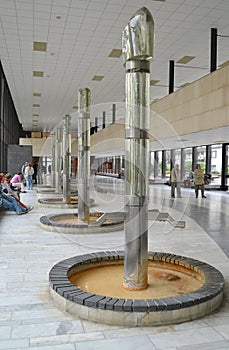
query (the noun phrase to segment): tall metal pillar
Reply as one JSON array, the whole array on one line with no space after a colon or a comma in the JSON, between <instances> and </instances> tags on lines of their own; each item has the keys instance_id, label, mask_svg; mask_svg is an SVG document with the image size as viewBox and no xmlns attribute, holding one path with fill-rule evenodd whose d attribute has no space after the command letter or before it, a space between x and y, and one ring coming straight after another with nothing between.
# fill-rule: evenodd
<instances>
[{"instance_id":1,"label":"tall metal pillar","mask_svg":"<svg viewBox=\"0 0 229 350\"><path fill-rule=\"evenodd\" d=\"M61 185L61 180L62 162L62 145L63 131L62 127L57 127L56 132L56 137L55 156L55 188L56 186L55 192L62 192Z\"/></svg>"},{"instance_id":2,"label":"tall metal pillar","mask_svg":"<svg viewBox=\"0 0 229 350\"><path fill-rule=\"evenodd\" d=\"M89 222L90 211L89 202L90 201L89 194L90 168L90 89L86 88L87 89L80 89L78 96L78 108L79 112L78 123L78 224L88 224Z\"/></svg>"},{"instance_id":3,"label":"tall metal pillar","mask_svg":"<svg viewBox=\"0 0 229 350\"><path fill-rule=\"evenodd\" d=\"M148 201L149 185L148 181L149 167L149 137L148 133L150 118L150 61L153 55L154 22L150 12L146 8L142 8L132 17L123 32L122 36L123 56L126 73L126 117L125 123L126 127L125 134L126 185L125 192L126 213L125 228L125 246L124 269L124 277L123 284L124 288L131 290L139 290L147 288L148 282Z\"/></svg>"},{"instance_id":4,"label":"tall metal pillar","mask_svg":"<svg viewBox=\"0 0 229 350\"><path fill-rule=\"evenodd\" d=\"M51 135L51 186L54 187L55 187L55 141L56 143L55 135L56 137L55 132L52 132Z\"/></svg>"},{"instance_id":5,"label":"tall metal pillar","mask_svg":"<svg viewBox=\"0 0 229 350\"><path fill-rule=\"evenodd\" d=\"M71 136L70 129L71 121L71 117L70 115L66 115L64 119L63 130L63 201L66 202L70 202L71 200L70 182L71 166Z\"/></svg>"},{"instance_id":6,"label":"tall metal pillar","mask_svg":"<svg viewBox=\"0 0 229 350\"><path fill-rule=\"evenodd\" d=\"M210 61L210 72L212 72L216 70L217 68L217 28L211 28L211 44Z\"/></svg>"}]
</instances>

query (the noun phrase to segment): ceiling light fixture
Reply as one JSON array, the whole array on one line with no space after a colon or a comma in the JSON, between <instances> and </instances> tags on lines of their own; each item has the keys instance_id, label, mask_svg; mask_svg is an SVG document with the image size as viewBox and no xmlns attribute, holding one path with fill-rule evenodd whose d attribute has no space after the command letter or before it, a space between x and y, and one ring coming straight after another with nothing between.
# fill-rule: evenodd
<instances>
[{"instance_id":1,"label":"ceiling light fixture","mask_svg":"<svg viewBox=\"0 0 229 350\"><path fill-rule=\"evenodd\" d=\"M184 56L177 61L176 62L176 63L185 64L186 64L195 58L195 56Z\"/></svg>"},{"instance_id":2,"label":"ceiling light fixture","mask_svg":"<svg viewBox=\"0 0 229 350\"><path fill-rule=\"evenodd\" d=\"M47 43L45 42L38 42L34 41L33 44L33 50L36 51L46 52L47 48Z\"/></svg>"},{"instance_id":3,"label":"ceiling light fixture","mask_svg":"<svg viewBox=\"0 0 229 350\"><path fill-rule=\"evenodd\" d=\"M33 107L40 107L40 104L33 104Z\"/></svg>"},{"instance_id":4,"label":"ceiling light fixture","mask_svg":"<svg viewBox=\"0 0 229 350\"><path fill-rule=\"evenodd\" d=\"M94 81L101 81L104 77L105 76L93 75L95 76L91 79Z\"/></svg>"},{"instance_id":5,"label":"ceiling light fixture","mask_svg":"<svg viewBox=\"0 0 229 350\"><path fill-rule=\"evenodd\" d=\"M36 97L40 97L41 95L41 93L33 93L33 96Z\"/></svg>"},{"instance_id":6,"label":"ceiling light fixture","mask_svg":"<svg viewBox=\"0 0 229 350\"><path fill-rule=\"evenodd\" d=\"M122 50L120 49L113 49L110 53L108 57L116 58L120 58L122 55Z\"/></svg>"},{"instance_id":7,"label":"ceiling light fixture","mask_svg":"<svg viewBox=\"0 0 229 350\"><path fill-rule=\"evenodd\" d=\"M43 74L45 74L41 71L33 71L33 76L36 77L43 77Z\"/></svg>"},{"instance_id":8,"label":"ceiling light fixture","mask_svg":"<svg viewBox=\"0 0 229 350\"><path fill-rule=\"evenodd\" d=\"M156 84L161 80L150 80L150 84L151 86Z\"/></svg>"}]
</instances>

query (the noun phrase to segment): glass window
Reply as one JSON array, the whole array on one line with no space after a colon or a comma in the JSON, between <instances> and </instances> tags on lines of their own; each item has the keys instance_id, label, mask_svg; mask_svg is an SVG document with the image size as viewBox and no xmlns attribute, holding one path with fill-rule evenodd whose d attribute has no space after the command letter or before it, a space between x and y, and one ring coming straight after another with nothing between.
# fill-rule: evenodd
<instances>
[{"instance_id":1,"label":"glass window","mask_svg":"<svg viewBox=\"0 0 229 350\"><path fill-rule=\"evenodd\" d=\"M154 179L154 152L150 152L150 178L153 179Z\"/></svg>"},{"instance_id":2,"label":"glass window","mask_svg":"<svg viewBox=\"0 0 229 350\"><path fill-rule=\"evenodd\" d=\"M165 169L166 178L170 178L171 166L171 151L166 151L166 171Z\"/></svg>"},{"instance_id":3,"label":"glass window","mask_svg":"<svg viewBox=\"0 0 229 350\"><path fill-rule=\"evenodd\" d=\"M192 167L192 148L187 148L185 149L184 150L184 176L187 177L188 177L191 169L193 170Z\"/></svg>"},{"instance_id":4,"label":"glass window","mask_svg":"<svg viewBox=\"0 0 229 350\"><path fill-rule=\"evenodd\" d=\"M158 152L158 178L161 178L162 176L162 151L158 151L157 154Z\"/></svg>"},{"instance_id":5,"label":"glass window","mask_svg":"<svg viewBox=\"0 0 229 350\"><path fill-rule=\"evenodd\" d=\"M180 165L181 165L181 149L178 149L174 150L174 164L176 164L176 163Z\"/></svg>"},{"instance_id":6,"label":"glass window","mask_svg":"<svg viewBox=\"0 0 229 350\"><path fill-rule=\"evenodd\" d=\"M216 184L220 185L221 181L222 165L222 144L218 144L216 145L212 145L211 148L211 167L210 171L211 175L212 184Z\"/></svg>"},{"instance_id":7,"label":"glass window","mask_svg":"<svg viewBox=\"0 0 229 350\"><path fill-rule=\"evenodd\" d=\"M197 159L196 163L200 164L201 168L204 172L205 174L206 168L206 146L200 146L196 148L196 153L197 157L196 161Z\"/></svg>"},{"instance_id":8,"label":"glass window","mask_svg":"<svg viewBox=\"0 0 229 350\"><path fill-rule=\"evenodd\" d=\"M226 165L225 163L226 171L226 187L227 185L229 189L229 145L226 145Z\"/></svg>"}]
</instances>

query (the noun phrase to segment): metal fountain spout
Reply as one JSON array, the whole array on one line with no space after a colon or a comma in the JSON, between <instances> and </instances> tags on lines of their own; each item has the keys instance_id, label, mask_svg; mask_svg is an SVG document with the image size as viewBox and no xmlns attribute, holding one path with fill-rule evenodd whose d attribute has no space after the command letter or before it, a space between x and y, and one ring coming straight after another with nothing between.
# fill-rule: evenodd
<instances>
[{"instance_id":1,"label":"metal fountain spout","mask_svg":"<svg viewBox=\"0 0 229 350\"><path fill-rule=\"evenodd\" d=\"M125 223L125 246L123 287L130 290L141 290L147 288L148 282L148 205L149 185L148 181L149 171L149 140L150 106L150 62L153 56L154 28L154 22L151 13L144 7L137 11L124 29L122 35L122 41L123 59L126 72L125 94L126 98L125 137L125 160L126 174L125 197L126 220Z\"/></svg>"}]
</instances>

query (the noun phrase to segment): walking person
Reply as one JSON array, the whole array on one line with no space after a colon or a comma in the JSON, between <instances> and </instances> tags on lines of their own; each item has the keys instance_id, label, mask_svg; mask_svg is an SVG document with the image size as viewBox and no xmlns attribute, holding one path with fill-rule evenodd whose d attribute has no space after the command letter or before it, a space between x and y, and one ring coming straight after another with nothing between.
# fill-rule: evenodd
<instances>
[{"instance_id":1,"label":"walking person","mask_svg":"<svg viewBox=\"0 0 229 350\"><path fill-rule=\"evenodd\" d=\"M174 168L172 169L171 176L171 198L175 198L175 189L176 187L177 197L179 198L183 198L181 197L180 180L180 173L179 164L175 164Z\"/></svg>"},{"instance_id":2,"label":"walking person","mask_svg":"<svg viewBox=\"0 0 229 350\"><path fill-rule=\"evenodd\" d=\"M202 169L201 168L200 164L197 164L194 172L194 176L195 192L196 198L198 198L198 193L200 188L201 190L202 199L207 197L204 195L204 173Z\"/></svg>"},{"instance_id":3,"label":"walking person","mask_svg":"<svg viewBox=\"0 0 229 350\"><path fill-rule=\"evenodd\" d=\"M32 190L32 177L34 173L34 170L31 163L28 163L28 165L25 169L25 177L27 185L27 189L30 190Z\"/></svg>"}]
</instances>

